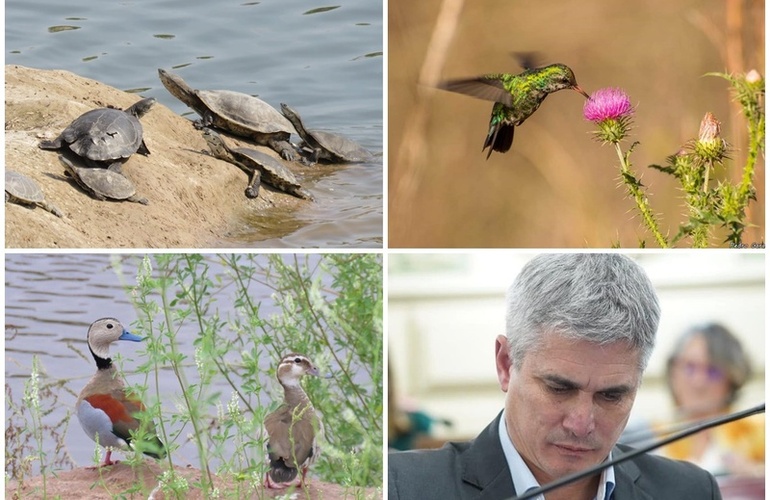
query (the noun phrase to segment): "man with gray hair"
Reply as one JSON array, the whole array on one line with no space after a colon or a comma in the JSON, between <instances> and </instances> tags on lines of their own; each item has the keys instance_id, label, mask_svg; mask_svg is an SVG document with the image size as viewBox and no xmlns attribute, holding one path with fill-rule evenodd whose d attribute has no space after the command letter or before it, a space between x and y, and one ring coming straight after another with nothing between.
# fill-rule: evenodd
<instances>
[{"instance_id":1,"label":"man with gray hair","mask_svg":"<svg viewBox=\"0 0 770 500\"><path fill-rule=\"evenodd\" d=\"M542 254L526 264L507 292L506 334L496 338L495 355L499 384L506 397L503 411L475 440L465 443L449 443L439 450L388 454L388 499L503 499L523 494L565 476L607 461L628 449L615 444L627 422L644 370L651 355L660 315L656 293L641 266L622 254ZM605 469L600 473L548 492L547 500L643 500L702 500L722 498L713 477L696 466L647 454Z\"/></svg>"}]
</instances>

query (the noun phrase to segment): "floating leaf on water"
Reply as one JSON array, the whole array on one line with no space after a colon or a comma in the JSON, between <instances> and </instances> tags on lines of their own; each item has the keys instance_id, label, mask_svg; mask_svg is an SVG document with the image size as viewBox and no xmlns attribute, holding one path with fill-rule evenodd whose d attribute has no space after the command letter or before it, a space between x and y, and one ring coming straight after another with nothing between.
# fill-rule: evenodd
<instances>
[{"instance_id":1,"label":"floating leaf on water","mask_svg":"<svg viewBox=\"0 0 770 500\"><path fill-rule=\"evenodd\" d=\"M213 56L199 56L195 59L204 60L212 59L215 57Z\"/></svg>"},{"instance_id":2,"label":"floating leaf on water","mask_svg":"<svg viewBox=\"0 0 770 500\"><path fill-rule=\"evenodd\" d=\"M330 6L328 7L322 7L310 10L302 14L304 15L321 13L326 12L337 9L341 6Z\"/></svg>"},{"instance_id":3,"label":"floating leaf on water","mask_svg":"<svg viewBox=\"0 0 770 500\"><path fill-rule=\"evenodd\" d=\"M163 39L173 39L177 36L169 34L168 34L156 34L152 37Z\"/></svg>"},{"instance_id":4,"label":"floating leaf on water","mask_svg":"<svg viewBox=\"0 0 770 500\"><path fill-rule=\"evenodd\" d=\"M96 59L100 56L89 56L82 59L83 62L88 62Z\"/></svg>"},{"instance_id":5,"label":"floating leaf on water","mask_svg":"<svg viewBox=\"0 0 770 500\"><path fill-rule=\"evenodd\" d=\"M15 51L10 51L11 54L21 54L21 51L19 50L13 50Z\"/></svg>"},{"instance_id":6,"label":"floating leaf on water","mask_svg":"<svg viewBox=\"0 0 770 500\"><path fill-rule=\"evenodd\" d=\"M355 23L356 26L371 26L371 23L367 23L361 22L363 23Z\"/></svg>"},{"instance_id":7,"label":"floating leaf on water","mask_svg":"<svg viewBox=\"0 0 770 500\"><path fill-rule=\"evenodd\" d=\"M246 6L257 5L261 3L261 2L256 1L254 2L249 2L241 4L241 5Z\"/></svg>"},{"instance_id":8,"label":"floating leaf on water","mask_svg":"<svg viewBox=\"0 0 770 500\"><path fill-rule=\"evenodd\" d=\"M375 52L366 54L353 58L353 60L358 60L362 58L380 57L383 56L383 52L379 51L380 52Z\"/></svg>"},{"instance_id":9,"label":"floating leaf on water","mask_svg":"<svg viewBox=\"0 0 770 500\"><path fill-rule=\"evenodd\" d=\"M173 66L172 65L172 69L178 69L186 67L191 65L191 63L183 63L185 64L181 64Z\"/></svg>"},{"instance_id":10,"label":"floating leaf on water","mask_svg":"<svg viewBox=\"0 0 770 500\"><path fill-rule=\"evenodd\" d=\"M51 33L56 33L64 31L76 30L82 28L78 26L62 25L58 25L56 26L52 26L48 28L48 32Z\"/></svg>"},{"instance_id":11,"label":"floating leaf on water","mask_svg":"<svg viewBox=\"0 0 770 500\"><path fill-rule=\"evenodd\" d=\"M83 21L87 20L87 18L75 17L68 17L64 19L70 21Z\"/></svg>"},{"instance_id":12,"label":"floating leaf on water","mask_svg":"<svg viewBox=\"0 0 770 500\"><path fill-rule=\"evenodd\" d=\"M127 93L136 94L140 94L147 91L151 89L151 87L142 87L144 88L139 88L129 89L123 90Z\"/></svg>"}]
</instances>

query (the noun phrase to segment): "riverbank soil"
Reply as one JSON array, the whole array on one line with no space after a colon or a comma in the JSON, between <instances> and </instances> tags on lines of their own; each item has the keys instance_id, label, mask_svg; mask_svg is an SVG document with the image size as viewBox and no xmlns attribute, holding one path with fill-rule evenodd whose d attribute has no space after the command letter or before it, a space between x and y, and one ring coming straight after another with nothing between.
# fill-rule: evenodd
<instances>
[{"instance_id":1,"label":"riverbank soil","mask_svg":"<svg viewBox=\"0 0 770 500\"><path fill-rule=\"evenodd\" d=\"M60 218L38 207L32 209L11 203L5 203L6 248L202 248L219 245L238 225L255 214L290 213L310 202L279 192L263 184L258 199L247 199L244 194L248 176L236 166L202 153L208 149L200 131L195 129L190 119L179 116L158 102L141 120L150 156L135 154L123 166L123 174L136 185L137 194L150 200L148 205L122 201L99 201L85 192L66 177L56 151L40 150L38 145L41 140L54 138L82 113L100 107L113 106L125 109L138 101L141 97L65 71L35 69L8 64L5 68L6 139L5 168L25 174L37 182L48 200L65 214ZM277 157L272 150L232 139L227 141L231 146L257 149ZM291 169L306 188L301 165Z\"/></svg>"}]
</instances>

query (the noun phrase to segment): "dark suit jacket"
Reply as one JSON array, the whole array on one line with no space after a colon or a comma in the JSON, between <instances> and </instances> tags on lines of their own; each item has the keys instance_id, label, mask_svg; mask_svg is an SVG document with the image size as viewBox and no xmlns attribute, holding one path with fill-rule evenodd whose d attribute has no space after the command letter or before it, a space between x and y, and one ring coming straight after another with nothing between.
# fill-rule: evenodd
<instances>
[{"instance_id":1,"label":"dark suit jacket","mask_svg":"<svg viewBox=\"0 0 770 500\"><path fill-rule=\"evenodd\" d=\"M506 499L516 495L507 462L498 437L498 428L502 412L477 438L469 442L449 443L437 450L389 453L388 458L388 500L460 500L475 499L479 500ZM615 485L613 500L715 500L722 498L713 476L692 464L671 460L653 455L645 454L615 466ZM616 456L630 448L620 445L612 452Z\"/></svg>"}]
</instances>

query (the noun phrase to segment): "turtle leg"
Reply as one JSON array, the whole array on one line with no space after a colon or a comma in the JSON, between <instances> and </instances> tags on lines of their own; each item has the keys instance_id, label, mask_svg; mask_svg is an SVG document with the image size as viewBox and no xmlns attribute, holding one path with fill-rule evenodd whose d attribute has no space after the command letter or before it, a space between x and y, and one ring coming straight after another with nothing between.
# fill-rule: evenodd
<instances>
[{"instance_id":1,"label":"turtle leg","mask_svg":"<svg viewBox=\"0 0 770 500\"><path fill-rule=\"evenodd\" d=\"M286 139L279 140L275 139L268 139L268 145L274 150L284 159L288 161L294 161L295 155L295 151L293 147L290 142Z\"/></svg>"},{"instance_id":2,"label":"turtle leg","mask_svg":"<svg viewBox=\"0 0 770 500\"><path fill-rule=\"evenodd\" d=\"M193 122L195 128L199 130L208 127L212 126L214 122L214 115L208 109L202 116L200 120L197 120Z\"/></svg>"},{"instance_id":3,"label":"turtle leg","mask_svg":"<svg viewBox=\"0 0 770 500\"><path fill-rule=\"evenodd\" d=\"M51 141L45 140L41 141L38 145L39 149L50 150L54 150L62 148L62 142L61 135L55 139Z\"/></svg>"},{"instance_id":4,"label":"turtle leg","mask_svg":"<svg viewBox=\"0 0 770 500\"><path fill-rule=\"evenodd\" d=\"M289 193L299 198L307 200L314 201L315 200L311 193L306 189L301 187L298 187L293 190Z\"/></svg>"},{"instance_id":5,"label":"turtle leg","mask_svg":"<svg viewBox=\"0 0 770 500\"><path fill-rule=\"evenodd\" d=\"M245 194L247 198L257 198L259 195L259 190L261 182L261 171L254 169L251 175L248 186L245 190Z\"/></svg>"},{"instance_id":6,"label":"turtle leg","mask_svg":"<svg viewBox=\"0 0 770 500\"><path fill-rule=\"evenodd\" d=\"M149 201L146 198L138 196L139 195L133 195L125 200L138 203L145 205L149 205Z\"/></svg>"},{"instance_id":7,"label":"turtle leg","mask_svg":"<svg viewBox=\"0 0 770 500\"><path fill-rule=\"evenodd\" d=\"M142 141L139 148L138 147L137 153L141 154L146 156L150 154L150 152L145 143L143 139Z\"/></svg>"},{"instance_id":8,"label":"turtle leg","mask_svg":"<svg viewBox=\"0 0 770 500\"><path fill-rule=\"evenodd\" d=\"M47 202L43 202L41 205L42 208L57 216L58 217L62 218L63 217L63 213L55 206L54 205Z\"/></svg>"}]
</instances>

